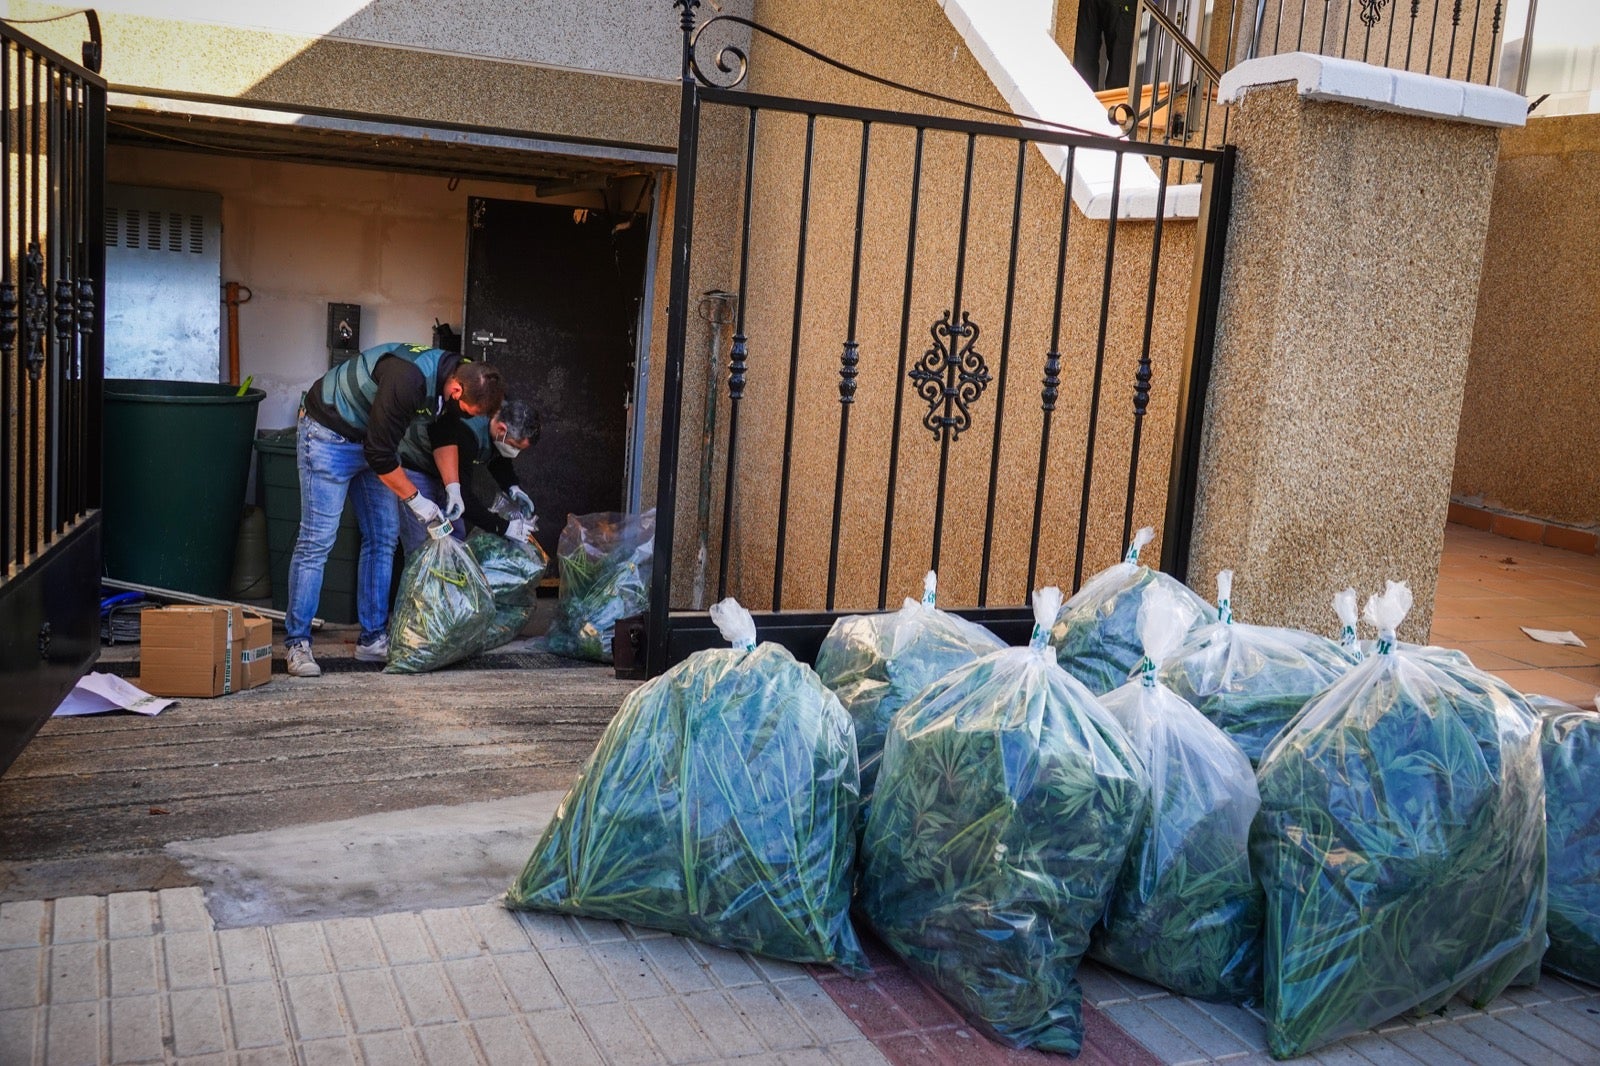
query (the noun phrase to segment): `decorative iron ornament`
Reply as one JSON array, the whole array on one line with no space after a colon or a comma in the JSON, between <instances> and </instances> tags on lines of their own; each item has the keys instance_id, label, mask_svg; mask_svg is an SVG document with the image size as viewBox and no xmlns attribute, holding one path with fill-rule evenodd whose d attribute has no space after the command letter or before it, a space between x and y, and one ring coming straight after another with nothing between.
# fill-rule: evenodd
<instances>
[{"instance_id":1,"label":"decorative iron ornament","mask_svg":"<svg viewBox=\"0 0 1600 1066\"><path fill-rule=\"evenodd\" d=\"M923 425L933 433L935 440L958 440L961 433L972 426L970 407L985 391L991 379L982 355L974 348L980 331L967 312L962 312L960 323L953 323L951 311L946 310L930 328L934 343L909 373L918 393L930 407L923 419Z\"/></svg>"},{"instance_id":2,"label":"decorative iron ornament","mask_svg":"<svg viewBox=\"0 0 1600 1066\"><path fill-rule=\"evenodd\" d=\"M1045 365L1045 375L1042 381L1043 387L1041 395L1042 407L1043 412L1053 412L1059 393L1061 357L1057 350L1052 349L1047 354Z\"/></svg>"},{"instance_id":3,"label":"decorative iron ornament","mask_svg":"<svg viewBox=\"0 0 1600 1066\"><path fill-rule=\"evenodd\" d=\"M1497 0L1493 8L1492 25L1492 35L1497 37L1501 28L1503 0Z\"/></svg>"},{"instance_id":4,"label":"decorative iron ornament","mask_svg":"<svg viewBox=\"0 0 1600 1066\"><path fill-rule=\"evenodd\" d=\"M96 297L93 279L86 277L80 277L76 284L77 330L82 335L92 335L95 330L96 308Z\"/></svg>"},{"instance_id":5,"label":"decorative iron ornament","mask_svg":"<svg viewBox=\"0 0 1600 1066\"><path fill-rule=\"evenodd\" d=\"M1382 19L1382 9L1388 4L1389 0L1360 0L1361 9L1359 19L1369 29L1377 24Z\"/></svg>"},{"instance_id":6,"label":"decorative iron ornament","mask_svg":"<svg viewBox=\"0 0 1600 1066\"><path fill-rule=\"evenodd\" d=\"M857 387L859 356L859 344L852 340L844 343L841 360L839 391L841 404L852 404Z\"/></svg>"},{"instance_id":7,"label":"decorative iron ornament","mask_svg":"<svg viewBox=\"0 0 1600 1066\"><path fill-rule=\"evenodd\" d=\"M1148 405L1151 388L1152 373L1150 357L1147 350L1141 357L1136 374L1136 380L1134 392L1134 413L1136 418L1141 418L1145 415Z\"/></svg>"},{"instance_id":8,"label":"decorative iron ornament","mask_svg":"<svg viewBox=\"0 0 1600 1066\"><path fill-rule=\"evenodd\" d=\"M14 350L18 327L18 297L15 284L8 279L0 283L0 352L8 355Z\"/></svg>"},{"instance_id":9,"label":"decorative iron ornament","mask_svg":"<svg viewBox=\"0 0 1600 1066\"><path fill-rule=\"evenodd\" d=\"M743 398L746 383L747 355L747 337L741 333L735 333L730 355L730 368L729 385L730 399L739 400Z\"/></svg>"},{"instance_id":10,"label":"decorative iron ornament","mask_svg":"<svg viewBox=\"0 0 1600 1066\"><path fill-rule=\"evenodd\" d=\"M30 242L28 253L24 261L24 285L22 295L22 349L25 354L30 379L37 382L40 378L45 357L43 346L48 326L49 298L43 282L45 264L38 243Z\"/></svg>"}]
</instances>

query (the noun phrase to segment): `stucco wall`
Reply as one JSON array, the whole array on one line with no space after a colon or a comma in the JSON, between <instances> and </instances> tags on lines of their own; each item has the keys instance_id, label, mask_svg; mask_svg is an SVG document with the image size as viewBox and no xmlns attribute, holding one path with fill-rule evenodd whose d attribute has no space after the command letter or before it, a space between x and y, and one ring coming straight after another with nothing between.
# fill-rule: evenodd
<instances>
[{"instance_id":1,"label":"stucco wall","mask_svg":"<svg viewBox=\"0 0 1600 1066\"><path fill-rule=\"evenodd\" d=\"M857 331L862 360L851 418L837 606L876 607L891 442L900 447L890 579L884 591L890 604L917 591L930 560L940 451L920 419L927 409L907 384L900 427L893 429L913 134L881 125L874 128ZM839 359L847 335L860 126L825 119L818 124L806 256L805 305L800 325L798 390L785 543L784 609L822 607L826 588L840 422ZM770 605L782 475L805 119L762 116L746 307L751 369L741 412L730 590L755 606ZM1042 420L1039 383L1048 348L1063 183L1032 149L1028 150L989 602L1023 603ZM963 306L983 328L979 347L996 379L974 407L975 425L951 446L941 565L942 603L976 603L998 384L1016 148L983 141L976 162ZM1001 101L935 2L903 0L864 29L856 6L843 3L758 5L758 19L850 64L955 97L1002 107ZM1060 345L1063 379L1053 432L1037 583L1071 584L1107 229L1073 212ZM1133 416L1131 399L1149 273L1153 224L1122 222L1119 230L1084 575L1119 557ZM1152 404L1144 425L1135 524L1159 524L1163 516L1176 380L1192 262L1193 224L1167 222L1159 270ZM929 327L952 304L965 144L960 135L928 136L906 365L914 364L930 344ZM918 111L940 106L836 72L760 38L753 47L751 88L763 92ZM694 511L698 472L699 374L688 375L684 411L693 416L680 466L680 531ZM742 121L710 150L743 165ZM679 540L678 574L693 573L692 537ZM714 513L721 514L721 463L713 474ZM737 273L723 268L717 283L736 289ZM726 428L729 408L724 390L717 419ZM696 276L693 293L709 286L707 273ZM710 572L718 566L714 528Z\"/></svg>"},{"instance_id":2,"label":"stucco wall","mask_svg":"<svg viewBox=\"0 0 1600 1066\"><path fill-rule=\"evenodd\" d=\"M192 153L112 147L107 172L118 183L212 191L223 197L222 279L247 285L254 297L239 310L241 376L250 375L267 393L257 416L261 428L292 425L300 392L327 369L326 326L327 302L360 303L363 347L388 341L428 342L435 318L462 329L469 196L530 200L536 197L528 186L463 180L452 191L446 178L275 162ZM219 366L226 367L226 354L219 351Z\"/></svg>"},{"instance_id":3,"label":"stucco wall","mask_svg":"<svg viewBox=\"0 0 1600 1066\"><path fill-rule=\"evenodd\" d=\"M1600 217L1600 114L1531 119L1528 127L1503 131L1451 492L1460 497L1477 497L1488 506L1576 526L1600 525L1600 320L1600 263L1594 226Z\"/></svg>"}]
</instances>

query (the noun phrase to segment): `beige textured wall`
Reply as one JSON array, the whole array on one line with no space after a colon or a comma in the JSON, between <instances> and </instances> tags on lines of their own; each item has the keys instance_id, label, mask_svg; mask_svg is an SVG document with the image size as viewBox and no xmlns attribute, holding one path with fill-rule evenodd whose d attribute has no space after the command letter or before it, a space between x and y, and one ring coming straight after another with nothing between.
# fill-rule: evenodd
<instances>
[{"instance_id":1,"label":"beige textured wall","mask_svg":"<svg viewBox=\"0 0 1600 1066\"><path fill-rule=\"evenodd\" d=\"M1600 339L1600 260L1594 223L1600 218L1600 114L1531 119L1527 127L1503 131L1455 465L1453 493L1482 499L1490 506L1568 524L1600 525Z\"/></svg>"},{"instance_id":2,"label":"beige textured wall","mask_svg":"<svg viewBox=\"0 0 1600 1066\"><path fill-rule=\"evenodd\" d=\"M284 163L227 156L113 147L108 155L108 178L116 183L210 191L222 195L222 278L248 286L254 297L240 308L241 376L250 374L267 393L257 417L260 427L291 426L300 392L327 369L326 303L351 302L362 305L362 346L392 341L429 342L434 318L462 327L469 196L534 200L532 187L463 179L452 191L447 179L369 170ZM226 345L226 318L220 336Z\"/></svg>"},{"instance_id":3,"label":"beige textured wall","mask_svg":"<svg viewBox=\"0 0 1600 1066\"><path fill-rule=\"evenodd\" d=\"M1235 568L1234 600L1241 619L1331 632L1336 626L1330 603L1335 590L1352 584L1365 596L1390 579L1409 581L1417 601L1401 635L1420 640L1429 630L1498 142L1495 130L1300 99L1291 84L1250 90L1236 108L1233 130L1240 152L1215 361L1208 402L1193 559L1195 575Z\"/></svg>"},{"instance_id":4,"label":"beige textured wall","mask_svg":"<svg viewBox=\"0 0 1600 1066\"><path fill-rule=\"evenodd\" d=\"M913 134L880 126L873 130L857 330L862 356L850 433L837 604L848 609L876 606L889 451L897 438L900 451L889 603L916 592L929 561L940 454L909 386L899 429L893 428ZM839 364L847 334L860 127L826 118L818 123L806 255L805 300L798 345L796 433L791 458L783 608L796 610L824 605L840 426ZM760 128L746 309L750 354L749 385L741 409L730 591L757 608L770 605L782 474L805 123L800 117L762 117ZM1026 158L1023 219L999 476L996 540L989 598L994 605L1024 602L1041 421L1039 392L1050 322L1063 185L1031 148ZM1071 583L1107 227L1073 211L1061 332L1062 386L1054 421L1037 583ZM758 5L757 18L847 62L898 80L997 107L1002 102L935 3L903 0L864 33L858 7L834 0L798 11L793 4ZM1122 222L1119 227L1084 576L1119 557L1132 423L1132 390L1150 267L1152 222ZM1193 223L1167 222L1158 278L1152 404L1144 425L1135 524L1161 524L1164 507L1176 373L1191 271ZM925 157L907 366L929 346L929 327L952 302L965 145L960 136L929 134ZM976 165L963 305L983 329L978 347L998 379L1016 147L981 142ZM951 446L941 564L942 603L976 603L998 380L975 405L975 426ZM759 91L921 111L935 105L828 70L778 45L756 42L751 87ZM693 528L702 396L699 373L689 373L685 391L686 443L680 464L679 529ZM694 294L715 284L737 288L737 264L732 255L720 264L697 244ZM743 117L711 149L742 185ZM675 602L684 602L693 566L692 537L680 535ZM698 219L717 217L704 200L717 192L701 174ZM737 198L721 209L733 214L723 247L737 250ZM713 474L714 513L721 514L721 460ZM701 360L703 339L690 338L690 360ZM728 426L726 391L719 400L719 428ZM712 528L710 571L715 579L717 527Z\"/></svg>"}]
</instances>

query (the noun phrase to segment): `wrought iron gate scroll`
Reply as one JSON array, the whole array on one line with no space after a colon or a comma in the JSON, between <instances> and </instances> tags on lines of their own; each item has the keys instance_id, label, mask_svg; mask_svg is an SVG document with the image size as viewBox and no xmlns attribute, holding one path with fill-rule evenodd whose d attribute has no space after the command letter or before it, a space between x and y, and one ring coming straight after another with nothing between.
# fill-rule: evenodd
<instances>
[{"instance_id":1,"label":"wrought iron gate scroll","mask_svg":"<svg viewBox=\"0 0 1600 1066\"><path fill-rule=\"evenodd\" d=\"M953 100L864 73L746 19L722 15L696 26L697 0L679 0L683 69L657 494L656 541L646 639L650 675L719 638L701 606L672 599L689 587L736 595L755 614L759 633L809 660L834 619L850 610L883 610L927 568L949 567L940 604L1022 642L1032 622L1026 599L1036 582L1078 587L1087 572L1118 559L1137 518L1163 527L1162 566L1184 576L1232 170L1232 150L1131 142ZM971 119L776 96L740 88L749 70L745 51L727 44L716 52L714 80L697 51L716 25L742 27L865 82L1006 119ZM719 309L732 295L731 336L703 312L715 353L704 427L684 427L702 363L688 353L697 279ZM680 468L699 479L701 527L678 539ZM1091 219L1073 205L1080 164L1111 172ZM696 234L707 227L733 234L720 267L696 262ZM1192 259L1162 252L1173 214L1195 219ZM1146 423L1156 413L1171 449L1145 447ZM697 542L696 580L672 571ZM722 476L702 453L682 448L684 439L704 441ZM728 172L715 187L705 178L718 167Z\"/></svg>"}]
</instances>

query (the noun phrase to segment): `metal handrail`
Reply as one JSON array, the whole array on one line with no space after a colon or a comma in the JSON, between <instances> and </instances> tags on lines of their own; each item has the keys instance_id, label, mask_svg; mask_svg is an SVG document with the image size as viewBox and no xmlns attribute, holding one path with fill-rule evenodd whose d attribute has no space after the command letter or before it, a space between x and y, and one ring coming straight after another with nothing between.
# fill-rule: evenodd
<instances>
[{"instance_id":1,"label":"metal handrail","mask_svg":"<svg viewBox=\"0 0 1600 1066\"><path fill-rule=\"evenodd\" d=\"M1186 143L1194 139L1196 132L1202 148L1209 143L1211 97L1222 73L1189 36L1187 30L1158 6L1157 0L1136 0L1133 23L1135 30L1127 101L1108 108L1108 117L1131 139L1152 142L1156 139L1155 116L1166 110L1170 118L1163 124L1162 141L1171 144L1175 134ZM1146 86L1144 79L1148 67L1160 64L1165 39L1176 46L1171 58L1171 76L1163 81L1158 71L1150 71L1149 103L1144 102ZM1190 102L1183 115L1172 121L1171 102L1186 97ZM1194 114L1197 88L1205 99L1198 123ZM1152 24L1148 37L1140 31L1147 13ZM1223 111L1222 139L1226 137L1227 110ZM1187 76L1179 80L1180 68Z\"/></svg>"}]
</instances>

